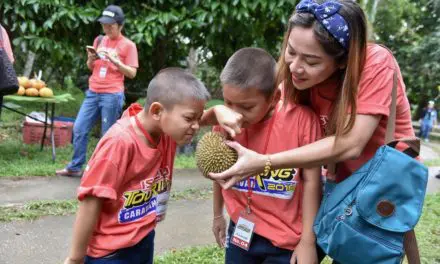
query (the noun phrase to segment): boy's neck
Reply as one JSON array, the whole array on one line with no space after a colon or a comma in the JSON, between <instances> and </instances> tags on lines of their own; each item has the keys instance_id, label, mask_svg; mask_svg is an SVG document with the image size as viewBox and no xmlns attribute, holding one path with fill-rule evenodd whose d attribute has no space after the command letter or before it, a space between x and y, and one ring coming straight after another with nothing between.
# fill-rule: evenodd
<instances>
[{"instance_id":1,"label":"boy's neck","mask_svg":"<svg viewBox=\"0 0 440 264\"><path fill-rule=\"evenodd\" d=\"M156 145L152 146L151 145L150 141L146 138L142 131L138 127L138 133L143 139L144 137L147 143L147 144L152 147L156 147L159 143L162 132L159 128L156 120L154 120L148 116L148 114L143 111L142 111L136 115L143 129L150 135Z\"/></svg>"}]
</instances>

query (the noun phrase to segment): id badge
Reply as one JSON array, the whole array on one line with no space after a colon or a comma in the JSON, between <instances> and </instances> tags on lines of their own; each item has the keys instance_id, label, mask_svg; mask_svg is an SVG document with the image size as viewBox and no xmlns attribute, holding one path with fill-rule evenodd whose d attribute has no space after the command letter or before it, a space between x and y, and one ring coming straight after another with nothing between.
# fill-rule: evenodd
<instances>
[{"instance_id":1,"label":"id badge","mask_svg":"<svg viewBox=\"0 0 440 264\"><path fill-rule=\"evenodd\" d=\"M106 76L107 71L107 67L101 67L99 73L99 77L101 78L105 78Z\"/></svg>"},{"instance_id":2,"label":"id badge","mask_svg":"<svg viewBox=\"0 0 440 264\"><path fill-rule=\"evenodd\" d=\"M165 218L167 207L168 202L170 194L170 191L166 191L157 195L157 199L156 216L156 221L159 222L164 220Z\"/></svg>"},{"instance_id":3,"label":"id badge","mask_svg":"<svg viewBox=\"0 0 440 264\"><path fill-rule=\"evenodd\" d=\"M255 227L255 223L249 219L246 215L246 219L244 215L240 216L237 222L232 236L230 242L235 245L247 251L249 250L250 245L251 241L254 231Z\"/></svg>"}]
</instances>

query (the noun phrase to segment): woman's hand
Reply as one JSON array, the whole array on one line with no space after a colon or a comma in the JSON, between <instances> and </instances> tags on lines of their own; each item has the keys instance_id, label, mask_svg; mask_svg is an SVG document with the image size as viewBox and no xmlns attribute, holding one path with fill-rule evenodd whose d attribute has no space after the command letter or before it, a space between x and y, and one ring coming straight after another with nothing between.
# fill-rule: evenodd
<instances>
[{"instance_id":1,"label":"woman's hand","mask_svg":"<svg viewBox=\"0 0 440 264\"><path fill-rule=\"evenodd\" d=\"M119 68L120 67L122 63L116 54L110 55L112 54L110 54L106 51L102 51L101 50L100 55L104 56L117 67Z\"/></svg>"},{"instance_id":2,"label":"woman's hand","mask_svg":"<svg viewBox=\"0 0 440 264\"><path fill-rule=\"evenodd\" d=\"M216 181L220 184L222 188L226 189L230 188L237 183L251 176L256 175L264 170L264 167L267 160L267 156L259 154L251 150L247 149L236 142L227 141L226 144L236 150L238 154L238 160L232 167L225 171L220 173L209 173L208 176L211 179Z\"/></svg>"},{"instance_id":3,"label":"woman's hand","mask_svg":"<svg viewBox=\"0 0 440 264\"><path fill-rule=\"evenodd\" d=\"M295 250L291 258L290 263L291 264L318 264L318 259L317 254L316 245L317 244L308 242L300 241Z\"/></svg>"},{"instance_id":4,"label":"woman's hand","mask_svg":"<svg viewBox=\"0 0 440 264\"><path fill-rule=\"evenodd\" d=\"M214 107L214 111L218 124L234 139L236 135L241 133L241 128L243 117L242 115L223 105L218 105Z\"/></svg>"},{"instance_id":5,"label":"woman's hand","mask_svg":"<svg viewBox=\"0 0 440 264\"><path fill-rule=\"evenodd\" d=\"M88 62L93 63L98 59L97 55L95 53L91 52L88 49L87 52Z\"/></svg>"}]
</instances>

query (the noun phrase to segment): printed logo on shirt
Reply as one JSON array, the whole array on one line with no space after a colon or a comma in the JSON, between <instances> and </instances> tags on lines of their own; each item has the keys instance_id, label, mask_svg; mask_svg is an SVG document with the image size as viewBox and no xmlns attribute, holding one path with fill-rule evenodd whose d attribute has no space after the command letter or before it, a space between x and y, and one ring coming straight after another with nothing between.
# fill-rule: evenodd
<instances>
[{"instance_id":1,"label":"printed logo on shirt","mask_svg":"<svg viewBox=\"0 0 440 264\"><path fill-rule=\"evenodd\" d=\"M167 169L159 169L156 176L149 179L144 180L140 182L141 189L134 190L128 191L123 194L125 201L123 207L119 212L118 219L120 223L128 223L136 221L146 216L156 212L159 205L158 204L157 196L165 192L169 191L171 184L170 176L170 171L167 167Z\"/></svg>"},{"instance_id":2,"label":"printed logo on shirt","mask_svg":"<svg viewBox=\"0 0 440 264\"><path fill-rule=\"evenodd\" d=\"M291 168L286 169L281 169L273 170L265 174L260 174L254 177L250 178L250 183L253 193L283 199L291 199L293 195L296 188L297 182L295 179L297 174L297 169ZM248 184L247 179L236 184L233 189L244 192L248 192Z\"/></svg>"}]
</instances>

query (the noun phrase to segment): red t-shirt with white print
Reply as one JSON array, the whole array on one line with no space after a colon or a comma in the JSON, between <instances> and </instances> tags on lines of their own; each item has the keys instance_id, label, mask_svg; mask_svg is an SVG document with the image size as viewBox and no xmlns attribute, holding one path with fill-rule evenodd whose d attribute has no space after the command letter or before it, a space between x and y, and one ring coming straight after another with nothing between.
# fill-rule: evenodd
<instances>
[{"instance_id":1,"label":"red t-shirt with white print","mask_svg":"<svg viewBox=\"0 0 440 264\"><path fill-rule=\"evenodd\" d=\"M390 110L391 98L391 93L393 85L394 72L397 71L398 75L396 117L396 123L394 137L395 139L411 137L415 136L411 120L410 105L406 95L405 87L400 70L393 56L387 49L376 44L369 44L367 48L367 55L359 86L357 101L357 114L370 115L381 115L382 117L377 128L358 159L341 162L337 164L336 181L342 181L373 157L378 148L384 144L387 123ZM330 79L316 86L311 89L311 97L312 107L319 116L322 125L325 131L333 102L336 101L338 90L338 84L336 80Z\"/></svg>"},{"instance_id":2,"label":"red t-shirt with white print","mask_svg":"<svg viewBox=\"0 0 440 264\"><path fill-rule=\"evenodd\" d=\"M255 233L269 239L273 245L290 250L294 250L301 237L303 227L302 222L302 212L303 190L302 170L298 168L284 168L270 171L268 174L251 177L250 182L252 187L251 208L255 225ZM276 153L300 147L311 143L319 139L321 135L321 129L318 118L312 110L305 107L289 103L270 118L243 130L235 139L239 143L245 147L260 153ZM233 221L237 223L240 213L246 208L248 192L247 179L236 184L229 190L221 190L227 211ZM220 127L214 127L213 131L219 131Z\"/></svg>"},{"instance_id":3,"label":"red t-shirt with white print","mask_svg":"<svg viewBox=\"0 0 440 264\"><path fill-rule=\"evenodd\" d=\"M98 59L94 62L92 74L89 80L89 86L91 91L98 93L115 93L124 91L124 76L113 63L106 58L102 59ZM124 36L121 35L120 37L114 40L104 36L98 47L98 38L95 39L94 46L98 52L106 51L110 56L114 56L120 59L125 65L138 68L138 54L136 46L133 42Z\"/></svg>"},{"instance_id":4,"label":"red t-shirt with white print","mask_svg":"<svg viewBox=\"0 0 440 264\"><path fill-rule=\"evenodd\" d=\"M176 144L169 136L162 136L157 149L151 148L136 134L129 117L143 109L138 106L131 106L124 114L124 116L113 125L100 141L87 167L78 190L78 200L82 200L87 196L94 196L104 199L98 222L88 246L87 255L94 257L102 257L122 248L130 247L136 244L156 227L158 210L162 210L159 197L169 191L171 186L173 166Z\"/></svg>"}]
</instances>

